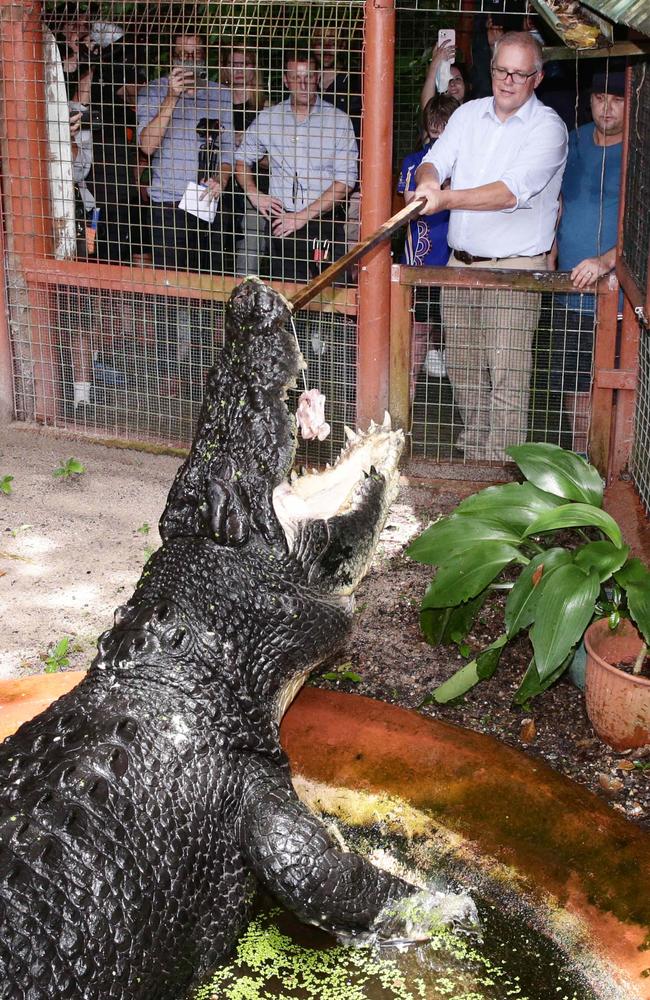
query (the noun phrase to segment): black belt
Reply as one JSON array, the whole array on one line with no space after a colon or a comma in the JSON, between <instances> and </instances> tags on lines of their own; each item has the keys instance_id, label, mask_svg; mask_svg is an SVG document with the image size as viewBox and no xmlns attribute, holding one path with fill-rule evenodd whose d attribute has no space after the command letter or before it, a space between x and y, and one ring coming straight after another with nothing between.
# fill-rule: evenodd
<instances>
[{"instance_id":1,"label":"black belt","mask_svg":"<svg viewBox=\"0 0 650 1000\"><path fill-rule=\"evenodd\" d=\"M494 257L475 256L463 250L455 250L454 248L453 253L456 259L465 264L469 265L474 263L485 262L490 260L499 259Z\"/></svg>"}]
</instances>

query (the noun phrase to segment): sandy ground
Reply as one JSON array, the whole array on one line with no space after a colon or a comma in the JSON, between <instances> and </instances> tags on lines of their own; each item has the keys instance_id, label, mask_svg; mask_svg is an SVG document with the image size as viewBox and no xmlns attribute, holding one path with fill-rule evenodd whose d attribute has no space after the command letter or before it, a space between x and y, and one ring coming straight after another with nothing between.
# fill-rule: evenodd
<instances>
[{"instance_id":1,"label":"sandy ground","mask_svg":"<svg viewBox=\"0 0 650 1000\"><path fill-rule=\"evenodd\" d=\"M54 643L66 636L71 640L70 666L81 670L90 663L98 635L111 625L114 608L130 596L151 547L160 545L156 524L180 459L102 446L15 424L0 428L0 482L7 474L13 476L10 495L0 494L0 602L3 626L0 644L0 677L15 677L44 668L42 658ZM54 477L53 472L72 456L82 462L87 471L70 479Z\"/></svg>"}]
</instances>

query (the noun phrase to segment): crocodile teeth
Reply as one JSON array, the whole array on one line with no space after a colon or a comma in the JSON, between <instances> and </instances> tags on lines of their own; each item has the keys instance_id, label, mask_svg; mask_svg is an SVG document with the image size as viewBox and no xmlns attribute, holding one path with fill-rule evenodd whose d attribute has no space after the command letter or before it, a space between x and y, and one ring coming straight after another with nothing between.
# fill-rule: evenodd
<instances>
[{"instance_id":1,"label":"crocodile teeth","mask_svg":"<svg viewBox=\"0 0 650 1000\"><path fill-rule=\"evenodd\" d=\"M392 430L392 423L390 415L388 411L385 411L384 416L383 425L382 423L382 428L386 430Z\"/></svg>"},{"instance_id":2,"label":"crocodile teeth","mask_svg":"<svg viewBox=\"0 0 650 1000\"><path fill-rule=\"evenodd\" d=\"M344 429L345 435L349 443L353 443L357 441L358 435L349 427L345 424Z\"/></svg>"}]
</instances>

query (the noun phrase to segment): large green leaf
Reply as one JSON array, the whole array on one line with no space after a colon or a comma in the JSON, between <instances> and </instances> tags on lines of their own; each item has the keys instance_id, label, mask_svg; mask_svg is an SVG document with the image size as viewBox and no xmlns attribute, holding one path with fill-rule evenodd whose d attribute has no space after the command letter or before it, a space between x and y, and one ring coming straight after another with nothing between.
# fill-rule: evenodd
<instances>
[{"instance_id":1,"label":"large green leaf","mask_svg":"<svg viewBox=\"0 0 650 1000\"><path fill-rule=\"evenodd\" d=\"M419 619L420 627L423 636L429 645L436 646L444 642L449 619L454 609L450 608L427 608L421 607Z\"/></svg>"},{"instance_id":2,"label":"large green leaf","mask_svg":"<svg viewBox=\"0 0 650 1000\"><path fill-rule=\"evenodd\" d=\"M526 477L540 489L566 499L594 505L598 507L602 506L603 488L602 480L598 471L584 459L572 452L567 451L555 445L544 443L531 443L507 448L506 451L514 460Z\"/></svg>"},{"instance_id":3,"label":"large green leaf","mask_svg":"<svg viewBox=\"0 0 650 1000\"><path fill-rule=\"evenodd\" d=\"M602 540L588 543L583 546L574 553L574 562L585 572L589 572L593 567L598 571L601 584L607 580L613 573L621 568L625 562L629 553L629 546L618 547L609 541Z\"/></svg>"},{"instance_id":4,"label":"large green leaf","mask_svg":"<svg viewBox=\"0 0 650 1000\"><path fill-rule=\"evenodd\" d=\"M440 565L424 596L422 603L423 608L447 607L455 606L476 596L490 584L504 567L514 560L520 558L520 554L514 546L502 541L484 541L454 555L453 561Z\"/></svg>"},{"instance_id":5,"label":"large green leaf","mask_svg":"<svg viewBox=\"0 0 650 1000\"><path fill-rule=\"evenodd\" d=\"M484 603L488 593L487 589L472 600L461 604L457 607L431 608L426 606L426 595L422 602L420 616L420 625L426 639L432 645L456 642L465 637L472 625L476 615Z\"/></svg>"},{"instance_id":6,"label":"large green leaf","mask_svg":"<svg viewBox=\"0 0 650 1000\"><path fill-rule=\"evenodd\" d=\"M538 603L548 581L561 565L569 565L572 561L572 554L563 548L552 548L535 556L520 574L508 597L505 608L505 621L508 638L511 638L534 621Z\"/></svg>"},{"instance_id":7,"label":"large green leaf","mask_svg":"<svg viewBox=\"0 0 650 1000\"><path fill-rule=\"evenodd\" d=\"M524 536L539 535L555 529L579 526L591 526L595 527L607 535L616 546L621 548L623 544L620 528L611 516L604 511L590 504L578 503L571 503L541 514L524 532Z\"/></svg>"},{"instance_id":8,"label":"large green leaf","mask_svg":"<svg viewBox=\"0 0 650 1000\"><path fill-rule=\"evenodd\" d=\"M499 662L504 647L507 641L507 635L504 633L495 640L478 655L475 659L478 677L482 680L489 679L494 673Z\"/></svg>"},{"instance_id":9,"label":"large green leaf","mask_svg":"<svg viewBox=\"0 0 650 1000\"><path fill-rule=\"evenodd\" d=\"M573 656L573 649L558 668L541 681L536 665L534 656L531 660L520 685L513 699L514 703L520 705L524 705L531 699L544 691L554 683L565 671L569 665Z\"/></svg>"},{"instance_id":10,"label":"large green leaf","mask_svg":"<svg viewBox=\"0 0 650 1000\"><path fill-rule=\"evenodd\" d=\"M488 519L471 519L454 514L443 518L427 528L423 533L410 544L406 551L408 556L416 561L432 565L441 565L468 549L472 549L483 541L501 541L516 545L520 539L520 534L505 527L496 521Z\"/></svg>"},{"instance_id":11,"label":"large green leaf","mask_svg":"<svg viewBox=\"0 0 650 1000\"><path fill-rule=\"evenodd\" d=\"M472 661L459 669L447 680L422 701L421 706L435 702L442 704L453 700L463 695L480 681L476 667L476 661Z\"/></svg>"},{"instance_id":12,"label":"large green leaf","mask_svg":"<svg viewBox=\"0 0 650 1000\"><path fill-rule=\"evenodd\" d=\"M645 640L646 644L650 645L650 571L640 559L634 558L629 560L623 568L615 574L615 579L626 591L629 612Z\"/></svg>"},{"instance_id":13,"label":"large green leaf","mask_svg":"<svg viewBox=\"0 0 650 1000\"><path fill-rule=\"evenodd\" d=\"M553 574L552 585L545 587L538 604L534 624L530 632L539 677L542 682L558 668L571 649L579 640L594 614L595 603L600 591L599 573L594 568L587 575L573 563L558 568Z\"/></svg>"},{"instance_id":14,"label":"large green leaf","mask_svg":"<svg viewBox=\"0 0 650 1000\"><path fill-rule=\"evenodd\" d=\"M463 695L481 680L487 679L492 676L497 666L507 639L504 633L492 643L475 658L457 671L420 704L425 705L434 701L438 703L445 703L453 700Z\"/></svg>"},{"instance_id":15,"label":"large green leaf","mask_svg":"<svg viewBox=\"0 0 650 1000\"><path fill-rule=\"evenodd\" d=\"M464 516L478 517L482 519L490 518L507 527L520 536L529 524L545 511L566 504L566 500L542 491L530 482L509 483L484 489L462 501L456 509L455 513Z\"/></svg>"}]
</instances>

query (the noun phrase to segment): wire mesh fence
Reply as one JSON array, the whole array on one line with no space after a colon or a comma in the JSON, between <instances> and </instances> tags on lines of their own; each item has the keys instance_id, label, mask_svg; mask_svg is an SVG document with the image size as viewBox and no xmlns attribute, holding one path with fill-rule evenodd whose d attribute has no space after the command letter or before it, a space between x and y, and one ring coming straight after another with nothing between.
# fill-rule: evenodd
<instances>
[{"instance_id":1,"label":"wire mesh fence","mask_svg":"<svg viewBox=\"0 0 650 1000\"><path fill-rule=\"evenodd\" d=\"M364 0L345 0L336 4L259 2L194 4L106 3L82 5L47 1L41 19L13 6L10 17L24 19L23 32L15 30L15 61L5 59L5 148L27 152L20 161L7 158L9 279L19 412L25 417L44 412L54 424L98 435L186 443L191 436L208 368L218 359L223 333L223 298L244 273L272 280L303 283L356 242L360 228L359 145L361 137ZM487 45L487 18L503 17L502 27L519 27L521 8L517 3L479 1L472 20L455 0L438 3L398 3L394 124L394 165L420 142L418 115L423 85L431 81L431 50L441 27L456 31L458 100L480 95L476 76L467 78L468 55ZM568 416L568 390L551 382L559 364L558 337L574 330L586 341L592 316L585 309L569 310L554 295L514 290L499 297L515 329L523 317L532 346L515 347L505 370L523 372L517 392L518 433L575 445L579 439ZM460 378L449 380L450 360L444 357L444 303L437 289L417 289L414 314L413 450L434 459L471 457L454 451L463 426ZM297 317L297 335L307 361L309 384L325 391L332 438L302 448L308 462L331 461L344 441L343 425L355 423L357 381L355 308L352 271L344 276L340 311L306 311ZM498 305L476 291L464 303L447 301L446 310L465 311L466 329L489 325ZM592 366L567 340L563 362ZM575 116L577 71L574 66L568 101ZM31 60L34 105L22 79ZM42 124L22 139L25 114ZM530 352L533 359L526 374L522 359ZM468 357L454 367L471 370ZM41 49L42 22L48 31ZM465 392L475 384L465 375ZM505 407L499 419L511 423Z\"/></svg>"},{"instance_id":2,"label":"wire mesh fence","mask_svg":"<svg viewBox=\"0 0 650 1000\"><path fill-rule=\"evenodd\" d=\"M224 340L224 303L208 299L78 287L64 285L40 287L35 303L52 337L41 345L16 340L16 370L18 395L26 412L47 411L51 425L103 438L161 442L182 447L191 439L202 401L203 388L208 371L217 363ZM296 314L296 334L308 367L304 379L311 386L319 386L327 398L332 433L325 442L303 442L299 455L302 461L317 464L333 461L345 442L344 425L355 425L356 323L353 317L304 310ZM174 327L174 339L161 342L156 335L161 326ZM303 384L291 392L294 408ZM160 365L161 343L165 354L163 369Z\"/></svg>"},{"instance_id":3,"label":"wire mesh fence","mask_svg":"<svg viewBox=\"0 0 650 1000\"><path fill-rule=\"evenodd\" d=\"M625 198L626 211L623 220L622 256L638 289L643 297L647 296L650 241L650 213L648 209L648 197L650 190L650 150L648 140L650 129L650 64L647 59L633 67L632 76L628 156Z\"/></svg>"},{"instance_id":4,"label":"wire mesh fence","mask_svg":"<svg viewBox=\"0 0 650 1000\"><path fill-rule=\"evenodd\" d=\"M46 4L45 17L52 34L47 45L49 142L61 189L59 210L74 239L58 246L58 255L123 263L144 257L157 266L213 274L254 273L286 280L306 280L346 251L349 234L355 235L361 107L362 2L336 3L215 3L196 6L102 3L72 17L69 4Z\"/></svg>"},{"instance_id":5,"label":"wire mesh fence","mask_svg":"<svg viewBox=\"0 0 650 1000\"><path fill-rule=\"evenodd\" d=\"M585 454L590 418L590 393L596 325L593 296L533 290L533 280L525 291L525 272L517 273L517 289L454 287L452 276L442 287L417 285L414 291L410 345L411 455L441 462L490 462L500 464L508 460L505 448L528 440L547 441Z\"/></svg>"},{"instance_id":6,"label":"wire mesh fence","mask_svg":"<svg viewBox=\"0 0 650 1000\"><path fill-rule=\"evenodd\" d=\"M640 339L639 362L633 448L630 465L634 483L646 511L650 514L650 333L647 327L641 329Z\"/></svg>"}]
</instances>

